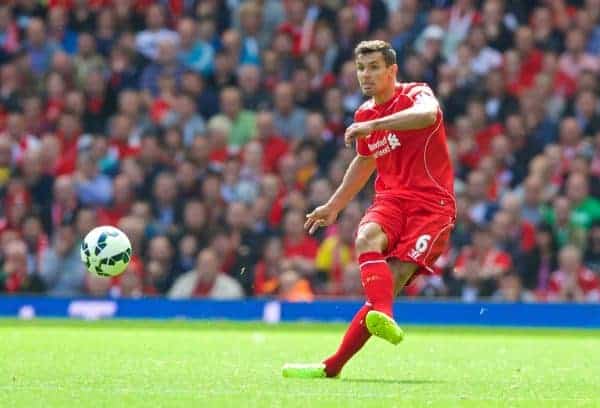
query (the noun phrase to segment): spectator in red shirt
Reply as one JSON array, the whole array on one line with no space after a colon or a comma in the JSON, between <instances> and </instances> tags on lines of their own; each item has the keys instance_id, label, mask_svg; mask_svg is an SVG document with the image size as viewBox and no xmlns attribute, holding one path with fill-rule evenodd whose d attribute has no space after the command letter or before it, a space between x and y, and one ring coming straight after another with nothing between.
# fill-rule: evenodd
<instances>
[{"instance_id":1,"label":"spectator in red shirt","mask_svg":"<svg viewBox=\"0 0 600 408\"><path fill-rule=\"evenodd\" d=\"M572 245L567 245L560 250L559 257L559 269L552 273L549 289L547 293L538 293L538 298L556 301L594 301L598 302L600 299L600 279L590 270L582 264L582 255L580 249Z\"/></svg>"},{"instance_id":2,"label":"spectator in red shirt","mask_svg":"<svg viewBox=\"0 0 600 408\"><path fill-rule=\"evenodd\" d=\"M286 154L289 148L288 143L285 139L278 135L274 125L273 114L268 111L260 111L256 117L256 127L255 140L259 142L263 148L263 169L267 172L272 172L276 170L279 164L279 160Z\"/></svg>"},{"instance_id":3,"label":"spectator in red shirt","mask_svg":"<svg viewBox=\"0 0 600 408\"><path fill-rule=\"evenodd\" d=\"M131 156L136 156L139 152L139 146L131 146L130 141L130 136L133 129L133 125L130 118L122 113L114 116L110 122L109 131L110 143L111 149L118 159L122 159Z\"/></svg>"},{"instance_id":4,"label":"spectator in red shirt","mask_svg":"<svg viewBox=\"0 0 600 408\"><path fill-rule=\"evenodd\" d=\"M543 56L542 52L535 47L535 41L533 35L533 31L527 26L520 26L515 33L515 42L518 54L521 61L518 81L519 83L520 90L528 89L532 86L535 78L542 68ZM520 93L518 89L516 93Z\"/></svg>"},{"instance_id":5,"label":"spectator in red shirt","mask_svg":"<svg viewBox=\"0 0 600 408\"><path fill-rule=\"evenodd\" d=\"M134 196L131 180L126 175L122 174L116 176L113 182L113 199L110 205L99 209L98 212L98 224L117 225L121 219L129 213Z\"/></svg>"},{"instance_id":6,"label":"spectator in red shirt","mask_svg":"<svg viewBox=\"0 0 600 408\"><path fill-rule=\"evenodd\" d=\"M463 300L474 300L478 297L492 294L496 285L496 280L507 272L512 267L512 260L509 254L497 248L488 227L479 227L474 232L471 245L463 247L456 260L453 278L464 284L456 294L461 296Z\"/></svg>"},{"instance_id":7,"label":"spectator in red shirt","mask_svg":"<svg viewBox=\"0 0 600 408\"><path fill-rule=\"evenodd\" d=\"M312 275L315 271L315 260L318 248L318 242L313 238L307 234L303 227L304 223L304 218L301 212L295 210L291 210L284 216L283 227L283 235L284 253L285 257L294 263L294 269L298 270L303 276Z\"/></svg>"},{"instance_id":8,"label":"spectator in red shirt","mask_svg":"<svg viewBox=\"0 0 600 408\"><path fill-rule=\"evenodd\" d=\"M37 275L31 275L28 273L27 258L28 254L26 244L21 240L17 239L9 242L2 247L3 260L0 266L0 292L12 293L23 292L41 291L44 287L43 283Z\"/></svg>"},{"instance_id":9,"label":"spectator in red shirt","mask_svg":"<svg viewBox=\"0 0 600 408\"><path fill-rule=\"evenodd\" d=\"M278 27L278 32L290 35L292 39L293 48L293 54L297 57L307 50L311 43L312 39L312 26L307 18L306 7L305 2L298 0L291 0L284 3L284 7L286 15L286 20Z\"/></svg>"},{"instance_id":10,"label":"spectator in red shirt","mask_svg":"<svg viewBox=\"0 0 600 408\"><path fill-rule=\"evenodd\" d=\"M82 131L80 118L70 113L63 113L60 118L57 134L61 147L61 153L60 158L56 165L56 175L71 174L75 171L75 167L77 160L79 139Z\"/></svg>"}]
</instances>

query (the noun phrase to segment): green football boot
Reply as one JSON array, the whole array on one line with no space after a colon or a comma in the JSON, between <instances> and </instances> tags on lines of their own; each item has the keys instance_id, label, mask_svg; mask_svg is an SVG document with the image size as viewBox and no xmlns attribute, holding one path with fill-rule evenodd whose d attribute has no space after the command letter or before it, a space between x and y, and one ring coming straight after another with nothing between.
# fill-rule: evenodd
<instances>
[{"instance_id":1,"label":"green football boot","mask_svg":"<svg viewBox=\"0 0 600 408\"><path fill-rule=\"evenodd\" d=\"M282 371L283 377L290 378L327 378L325 370L325 366L323 363L301 364L288 364L290 363L284 365Z\"/></svg>"},{"instance_id":2,"label":"green football boot","mask_svg":"<svg viewBox=\"0 0 600 408\"><path fill-rule=\"evenodd\" d=\"M372 310L366 314L365 322L367 329L370 333L387 341L394 345L396 345L403 340L404 334L402 330L392 318L381 312Z\"/></svg>"}]
</instances>

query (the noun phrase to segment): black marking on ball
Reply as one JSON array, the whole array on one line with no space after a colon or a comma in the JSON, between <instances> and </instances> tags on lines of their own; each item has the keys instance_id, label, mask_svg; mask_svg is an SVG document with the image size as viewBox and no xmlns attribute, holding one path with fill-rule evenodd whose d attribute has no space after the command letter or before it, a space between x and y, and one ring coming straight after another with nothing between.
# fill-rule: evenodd
<instances>
[{"instance_id":1,"label":"black marking on ball","mask_svg":"<svg viewBox=\"0 0 600 408\"><path fill-rule=\"evenodd\" d=\"M102 233L101 233L98 239L96 248L95 249L95 255L97 256L107 245L106 241L109 236L112 237L117 237L119 233L115 232L111 232L107 231Z\"/></svg>"},{"instance_id":2,"label":"black marking on ball","mask_svg":"<svg viewBox=\"0 0 600 408\"><path fill-rule=\"evenodd\" d=\"M104 276L112 276L112 275L104 273L101 268L103 265L110 266L114 266L118 262L123 262L124 264L128 264L131 258L131 248L127 248L126 250L120 253L116 254L111 257L105 258L99 260L98 265L95 266L95 270L97 274Z\"/></svg>"}]
</instances>

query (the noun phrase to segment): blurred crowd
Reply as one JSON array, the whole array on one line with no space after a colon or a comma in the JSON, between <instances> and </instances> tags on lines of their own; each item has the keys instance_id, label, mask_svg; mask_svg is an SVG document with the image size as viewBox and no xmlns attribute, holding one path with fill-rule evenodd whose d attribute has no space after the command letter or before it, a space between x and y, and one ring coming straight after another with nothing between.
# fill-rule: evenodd
<instances>
[{"instance_id":1,"label":"blurred crowd","mask_svg":"<svg viewBox=\"0 0 600 408\"><path fill-rule=\"evenodd\" d=\"M600 1L414 0L4 0L0 7L0 293L35 292L58 296L138 297L147 296L232 298L265 296L294 301L310 301L316 297L363 296L353 246L357 224L373 196L368 187L340 215L338 223L310 237L303 231L304 214L330 198L355 152L343 146L343 133L363 99L355 75L352 50L360 39L388 40L398 53L400 80L429 82L443 106L456 178L458 213L451 246L436 264L437 275L417 278L405 291L406 296L457 297L467 302L485 298L503 301L600 301ZM131 238L134 256L126 272L116 279L97 278L86 272L79 256L79 243L89 230L102 223L118 226Z\"/></svg>"}]
</instances>

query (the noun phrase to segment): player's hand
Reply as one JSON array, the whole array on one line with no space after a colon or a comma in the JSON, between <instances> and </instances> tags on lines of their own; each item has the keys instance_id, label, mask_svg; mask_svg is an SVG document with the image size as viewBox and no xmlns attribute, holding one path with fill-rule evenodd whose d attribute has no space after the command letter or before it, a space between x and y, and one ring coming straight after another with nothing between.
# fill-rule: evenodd
<instances>
[{"instance_id":1,"label":"player's hand","mask_svg":"<svg viewBox=\"0 0 600 408\"><path fill-rule=\"evenodd\" d=\"M374 125L369 121L365 122L356 122L350 125L345 131L344 140L347 147L351 146L352 142L356 139L367 136L374 131Z\"/></svg>"},{"instance_id":2,"label":"player's hand","mask_svg":"<svg viewBox=\"0 0 600 408\"><path fill-rule=\"evenodd\" d=\"M338 211L326 204L316 208L316 209L309 214L306 215L306 221L304 227L311 235L320 227L328 226L334 223L338 215Z\"/></svg>"}]
</instances>

